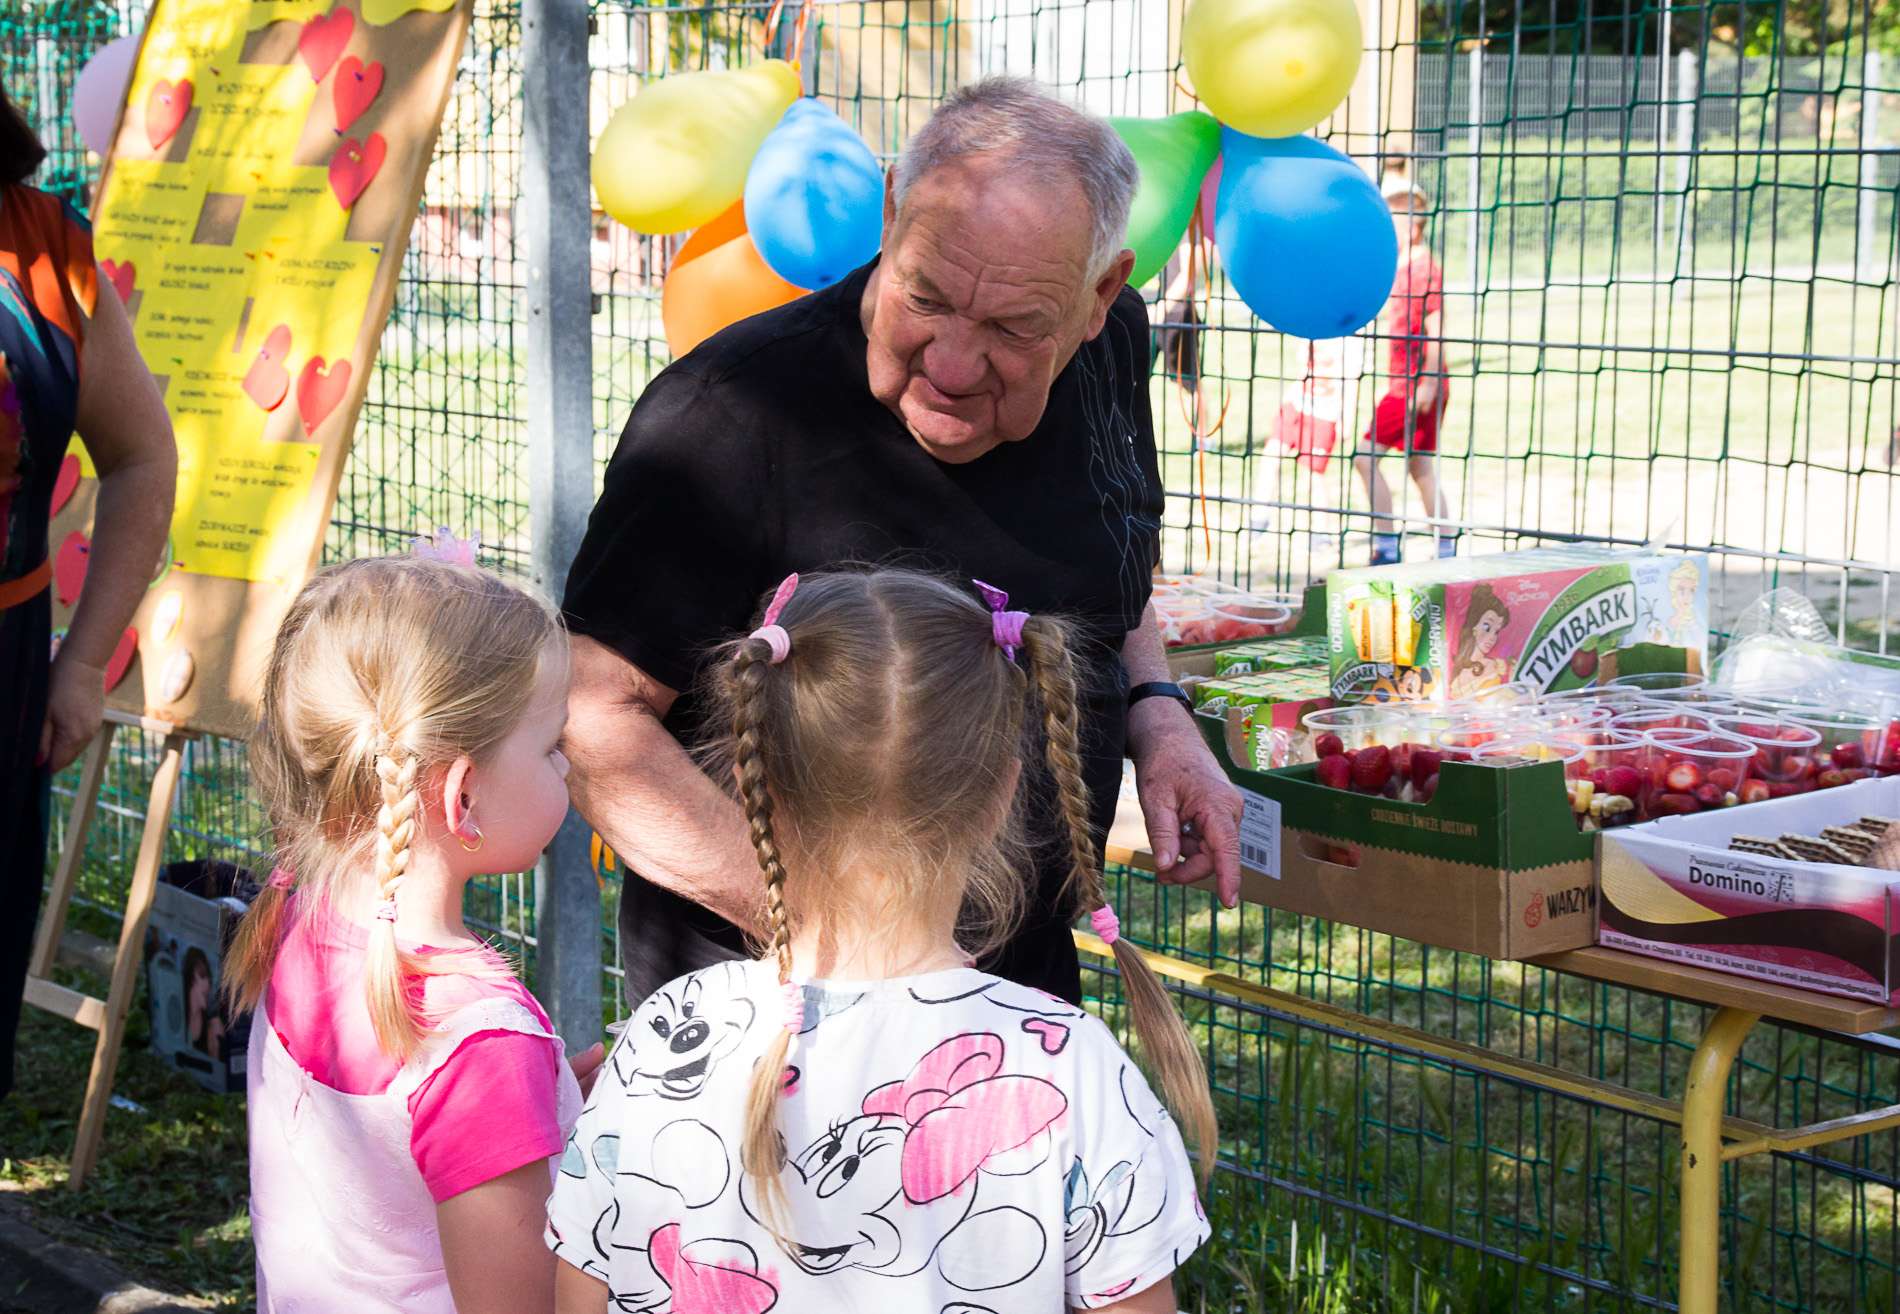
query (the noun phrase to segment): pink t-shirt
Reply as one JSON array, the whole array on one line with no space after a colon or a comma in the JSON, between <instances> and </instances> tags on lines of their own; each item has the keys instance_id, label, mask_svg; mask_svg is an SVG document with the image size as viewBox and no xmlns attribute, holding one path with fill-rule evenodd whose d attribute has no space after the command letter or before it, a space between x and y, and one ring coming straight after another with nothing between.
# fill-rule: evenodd
<instances>
[{"instance_id":1,"label":"pink t-shirt","mask_svg":"<svg viewBox=\"0 0 1900 1314\"><path fill-rule=\"evenodd\" d=\"M564 1142L557 1115L558 1054L549 1039L509 1031L483 1031L468 1038L409 1097L412 1157L437 1204L516 1168L560 1153ZM293 1060L314 1079L344 1094L367 1095L383 1092L402 1066L378 1047L364 989L367 931L319 904L306 916L290 915L291 931L280 950L264 1000L273 1027ZM440 1016L489 996L506 996L524 1003L545 1026L546 1014L522 984L504 971L493 977L446 975L426 978L422 986L427 1007ZM405 942L403 947L413 953L427 947Z\"/></svg>"}]
</instances>

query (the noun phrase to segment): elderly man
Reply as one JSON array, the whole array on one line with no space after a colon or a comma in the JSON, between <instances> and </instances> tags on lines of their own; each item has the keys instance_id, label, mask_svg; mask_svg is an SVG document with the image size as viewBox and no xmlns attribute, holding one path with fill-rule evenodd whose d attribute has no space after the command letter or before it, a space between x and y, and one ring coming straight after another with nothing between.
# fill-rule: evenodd
<instances>
[{"instance_id":1,"label":"elderly man","mask_svg":"<svg viewBox=\"0 0 1900 1314\"><path fill-rule=\"evenodd\" d=\"M1018 79L989 79L952 95L915 138L888 178L882 257L833 286L728 328L654 378L632 410L568 583L566 607L576 639L568 741L575 805L627 864L619 922L628 1001L637 1003L670 978L743 952L761 920L764 886L739 808L689 757L701 713L692 692L711 648L755 624L761 599L785 574L857 563L903 564L996 583L1017 608L1068 615L1086 632L1085 768L1099 844L1115 811L1124 752L1133 758L1150 837L1164 878L1187 883L1214 873L1230 907L1238 893L1238 796L1212 761L1169 677L1149 600L1162 500L1149 410L1148 329L1141 300L1125 286L1134 256L1122 244L1138 170L1111 128ZM1081 987L1058 859L1038 863L1024 924L987 970L1077 1001Z\"/></svg>"}]
</instances>

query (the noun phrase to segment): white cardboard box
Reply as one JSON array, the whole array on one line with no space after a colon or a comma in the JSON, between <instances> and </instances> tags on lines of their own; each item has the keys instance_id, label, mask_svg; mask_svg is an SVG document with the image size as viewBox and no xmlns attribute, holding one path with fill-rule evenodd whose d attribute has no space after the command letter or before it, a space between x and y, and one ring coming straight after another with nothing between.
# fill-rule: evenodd
<instances>
[{"instance_id":1,"label":"white cardboard box","mask_svg":"<svg viewBox=\"0 0 1900 1314\"><path fill-rule=\"evenodd\" d=\"M1727 847L1736 835L1818 834L1824 827L1850 824L1864 816L1900 817L1900 777L1892 777L1602 832L1599 844L1599 944L1767 981L1887 1004L1900 1003L1900 873L1846 865L1789 861L1734 852Z\"/></svg>"}]
</instances>

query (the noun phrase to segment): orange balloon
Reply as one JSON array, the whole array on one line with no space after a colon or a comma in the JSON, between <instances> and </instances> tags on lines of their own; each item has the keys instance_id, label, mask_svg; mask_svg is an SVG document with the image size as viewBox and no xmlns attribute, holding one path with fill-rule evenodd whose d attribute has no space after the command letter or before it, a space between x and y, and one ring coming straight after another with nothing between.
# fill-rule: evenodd
<instances>
[{"instance_id":1,"label":"orange balloon","mask_svg":"<svg viewBox=\"0 0 1900 1314\"><path fill-rule=\"evenodd\" d=\"M741 200L694 232L680 250L666 276L662 298L662 320L670 351L677 359L720 330L740 320L794 300L807 293L776 275L760 256L747 233Z\"/></svg>"}]
</instances>

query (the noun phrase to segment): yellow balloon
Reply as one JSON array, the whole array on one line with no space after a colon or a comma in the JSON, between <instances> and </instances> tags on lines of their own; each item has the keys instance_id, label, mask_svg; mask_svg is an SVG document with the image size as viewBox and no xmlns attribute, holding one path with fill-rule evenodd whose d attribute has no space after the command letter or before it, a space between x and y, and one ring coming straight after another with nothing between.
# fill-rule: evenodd
<instances>
[{"instance_id":1,"label":"yellow balloon","mask_svg":"<svg viewBox=\"0 0 1900 1314\"><path fill-rule=\"evenodd\" d=\"M656 235L685 231L716 217L742 196L747 171L761 143L801 92L800 78L787 62L775 59L741 69L678 74L649 84L614 113L596 144L591 166L592 183L604 209L626 227Z\"/></svg>"},{"instance_id":2,"label":"yellow balloon","mask_svg":"<svg viewBox=\"0 0 1900 1314\"><path fill-rule=\"evenodd\" d=\"M1287 137L1301 134L1327 118L1345 98L1356 76L1363 48L1363 31L1353 0L1191 0L1182 24L1182 58L1195 90L1207 111L1228 127L1255 137Z\"/></svg>"}]
</instances>

